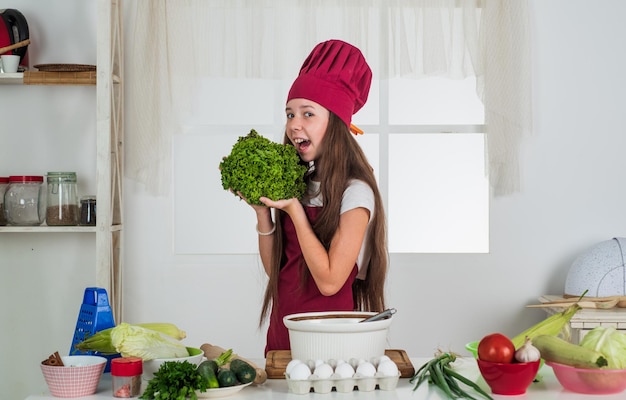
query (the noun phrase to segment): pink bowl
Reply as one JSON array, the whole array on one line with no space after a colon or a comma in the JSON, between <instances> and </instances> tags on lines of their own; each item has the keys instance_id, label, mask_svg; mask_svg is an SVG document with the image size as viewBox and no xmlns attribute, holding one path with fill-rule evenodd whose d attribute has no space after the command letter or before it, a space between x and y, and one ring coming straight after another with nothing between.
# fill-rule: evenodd
<instances>
[{"instance_id":1,"label":"pink bowl","mask_svg":"<svg viewBox=\"0 0 626 400\"><path fill-rule=\"evenodd\" d=\"M562 386L569 391L586 394L607 394L620 393L626 389L626 369L613 370L607 369L583 369L552 362L546 362L547 365L551 366L557 379Z\"/></svg>"},{"instance_id":2,"label":"pink bowl","mask_svg":"<svg viewBox=\"0 0 626 400\"><path fill-rule=\"evenodd\" d=\"M62 359L64 366L54 366L41 364L41 369L50 392L54 397L69 398L87 396L96 393L98 385L106 365L107 359L99 356L83 355L75 356L63 356Z\"/></svg>"},{"instance_id":3,"label":"pink bowl","mask_svg":"<svg viewBox=\"0 0 626 400\"><path fill-rule=\"evenodd\" d=\"M525 393L527 389L533 381L539 368L540 361L524 363L497 363L489 362L477 359L478 366L482 376L491 389L493 394L508 395L520 395Z\"/></svg>"}]
</instances>

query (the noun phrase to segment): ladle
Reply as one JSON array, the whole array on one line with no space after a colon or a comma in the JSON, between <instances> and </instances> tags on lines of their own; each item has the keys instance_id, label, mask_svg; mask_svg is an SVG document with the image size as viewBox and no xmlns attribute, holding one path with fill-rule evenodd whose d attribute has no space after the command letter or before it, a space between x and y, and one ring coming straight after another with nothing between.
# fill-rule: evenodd
<instances>
[{"instance_id":1,"label":"ladle","mask_svg":"<svg viewBox=\"0 0 626 400\"><path fill-rule=\"evenodd\" d=\"M389 308L391 309L384 310L384 311L367 318L360 321L359 322L359 323L376 321L378 320L387 318L391 316L396 313L396 309L394 308Z\"/></svg>"}]
</instances>

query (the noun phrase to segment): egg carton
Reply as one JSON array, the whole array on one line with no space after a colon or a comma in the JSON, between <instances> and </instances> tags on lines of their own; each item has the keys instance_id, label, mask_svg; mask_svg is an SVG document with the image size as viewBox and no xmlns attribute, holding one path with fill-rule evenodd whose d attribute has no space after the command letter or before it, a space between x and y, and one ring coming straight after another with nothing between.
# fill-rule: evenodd
<instances>
[{"instance_id":1,"label":"egg carton","mask_svg":"<svg viewBox=\"0 0 626 400\"><path fill-rule=\"evenodd\" d=\"M296 394L306 394L311 392L312 389L314 393L325 394L330 393L334 388L337 392L344 393L358 390L361 392L370 392L377 389L385 391L392 391L397 387L400 377L400 373L396 376L385 376L378 373L373 377L368 377L355 375L354 377L346 378L337 377L335 374L328 379L321 378L311 375L307 380L298 380L290 379L289 374L285 374L289 392Z\"/></svg>"}]
</instances>

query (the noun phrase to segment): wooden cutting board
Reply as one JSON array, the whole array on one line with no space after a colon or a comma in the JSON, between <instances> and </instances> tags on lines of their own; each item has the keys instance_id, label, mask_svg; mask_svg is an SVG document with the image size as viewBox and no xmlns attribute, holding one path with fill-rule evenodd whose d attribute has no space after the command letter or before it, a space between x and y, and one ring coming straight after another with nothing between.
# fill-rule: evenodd
<instances>
[{"instance_id":1,"label":"wooden cutting board","mask_svg":"<svg viewBox=\"0 0 626 400\"><path fill-rule=\"evenodd\" d=\"M265 369L269 379L284 379L285 377L284 373L287 365L292 359L290 350L277 350L273 351L269 351L266 357L266 362ZM413 376L415 372L415 370L407 354L404 350L388 349L384 352L390 359L396 363L401 374L401 378L409 378Z\"/></svg>"}]
</instances>

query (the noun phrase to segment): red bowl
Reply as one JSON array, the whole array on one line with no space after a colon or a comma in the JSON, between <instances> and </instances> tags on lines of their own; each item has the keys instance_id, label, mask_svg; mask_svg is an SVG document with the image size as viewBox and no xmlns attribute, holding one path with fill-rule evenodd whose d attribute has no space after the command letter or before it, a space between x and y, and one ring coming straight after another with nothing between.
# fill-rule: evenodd
<instances>
[{"instance_id":1,"label":"red bowl","mask_svg":"<svg viewBox=\"0 0 626 400\"><path fill-rule=\"evenodd\" d=\"M545 362L552 368L557 379L564 388L572 392L587 394L607 394L620 393L626 389L626 369L583 369L552 362Z\"/></svg>"},{"instance_id":2,"label":"red bowl","mask_svg":"<svg viewBox=\"0 0 626 400\"><path fill-rule=\"evenodd\" d=\"M536 375L540 365L540 361L521 363L497 363L489 362L477 359L478 366L482 376L491 389L493 394L508 395L520 395L525 393L527 389L533 381Z\"/></svg>"}]
</instances>

